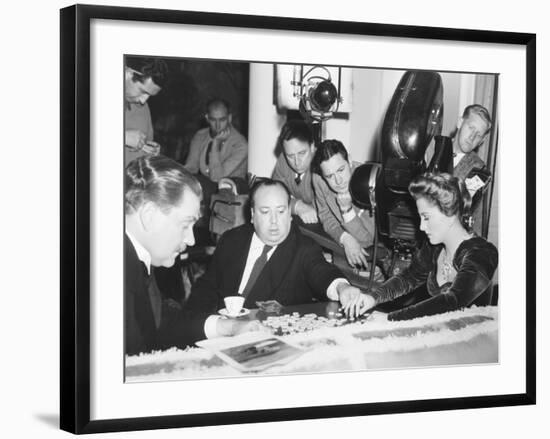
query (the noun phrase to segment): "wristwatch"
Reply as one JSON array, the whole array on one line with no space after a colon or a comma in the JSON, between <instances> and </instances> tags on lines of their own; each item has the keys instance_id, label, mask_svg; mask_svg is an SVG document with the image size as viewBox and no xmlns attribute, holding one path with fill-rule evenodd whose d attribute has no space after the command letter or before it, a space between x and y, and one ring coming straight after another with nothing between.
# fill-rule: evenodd
<instances>
[{"instance_id":1,"label":"wristwatch","mask_svg":"<svg viewBox=\"0 0 550 439\"><path fill-rule=\"evenodd\" d=\"M350 206L347 210L343 211L342 210L342 214L346 214L352 211L353 209L353 205L350 205Z\"/></svg>"}]
</instances>

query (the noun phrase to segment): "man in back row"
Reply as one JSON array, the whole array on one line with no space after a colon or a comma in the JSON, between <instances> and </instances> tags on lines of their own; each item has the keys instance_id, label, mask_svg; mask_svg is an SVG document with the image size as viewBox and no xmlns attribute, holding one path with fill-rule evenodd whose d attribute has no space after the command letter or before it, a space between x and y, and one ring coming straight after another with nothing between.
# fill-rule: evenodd
<instances>
[{"instance_id":1,"label":"man in back row","mask_svg":"<svg viewBox=\"0 0 550 439\"><path fill-rule=\"evenodd\" d=\"M302 120L288 120L282 128L277 143L278 147L282 149L282 153L278 158L272 176L274 180L282 181L291 192L291 213L300 217L305 224L318 223L317 212L315 206L310 165L315 152L315 148L312 131L308 124Z\"/></svg>"},{"instance_id":2,"label":"man in back row","mask_svg":"<svg viewBox=\"0 0 550 439\"><path fill-rule=\"evenodd\" d=\"M476 171L483 171L490 176L490 173L485 164L477 152L487 137L491 130L492 124L491 118L487 109L479 104L474 104L466 107L463 112L462 116L458 121L456 134L453 137L453 175L463 179L473 199L477 191L485 186L485 182L478 178L474 175Z\"/></svg>"},{"instance_id":3,"label":"man in back row","mask_svg":"<svg viewBox=\"0 0 550 439\"><path fill-rule=\"evenodd\" d=\"M165 62L161 59L133 56L126 56L125 61L125 85L124 89L125 103L125 166L133 160L144 155L157 155L160 151L160 145L154 142L154 133L150 110L147 102L150 97L158 94L166 81L168 70Z\"/></svg>"},{"instance_id":4,"label":"man in back row","mask_svg":"<svg viewBox=\"0 0 550 439\"><path fill-rule=\"evenodd\" d=\"M231 110L228 102L222 99L214 98L207 103L205 117L209 126L198 131L191 140L189 153L185 165L190 172L197 175L204 190L209 186L215 191L218 181L225 177L236 177L245 179L247 170L248 145L244 136L233 127Z\"/></svg>"}]
</instances>

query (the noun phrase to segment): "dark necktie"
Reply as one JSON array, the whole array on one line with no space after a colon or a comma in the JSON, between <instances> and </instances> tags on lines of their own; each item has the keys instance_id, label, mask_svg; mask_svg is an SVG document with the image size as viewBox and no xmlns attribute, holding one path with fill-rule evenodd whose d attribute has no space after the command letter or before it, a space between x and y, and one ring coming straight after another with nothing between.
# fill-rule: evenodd
<instances>
[{"instance_id":1,"label":"dark necktie","mask_svg":"<svg viewBox=\"0 0 550 439\"><path fill-rule=\"evenodd\" d=\"M295 177L295 181L297 185L300 185L302 178L303 177L299 174Z\"/></svg>"},{"instance_id":2,"label":"dark necktie","mask_svg":"<svg viewBox=\"0 0 550 439\"><path fill-rule=\"evenodd\" d=\"M246 285L243 291L242 295L246 298L255 284L262 270L267 262L267 254L273 247L265 244L261 254L257 259L254 264L248 280Z\"/></svg>"},{"instance_id":3,"label":"dark necktie","mask_svg":"<svg viewBox=\"0 0 550 439\"><path fill-rule=\"evenodd\" d=\"M148 293L155 322L156 327L159 328L160 324L162 303L162 298L155 279L154 272L151 266L151 273L148 278L147 287Z\"/></svg>"},{"instance_id":4,"label":"dark necktie","mask_svg":"<svg viewBox=\"0 0 550 439\"><path fill-rule=\"evenodd\" d=\"M213 141L211 140L208 144L206 151L205 162L206 166L209 166L209 158L212 147Z\"/></svg>"}]
</instances>

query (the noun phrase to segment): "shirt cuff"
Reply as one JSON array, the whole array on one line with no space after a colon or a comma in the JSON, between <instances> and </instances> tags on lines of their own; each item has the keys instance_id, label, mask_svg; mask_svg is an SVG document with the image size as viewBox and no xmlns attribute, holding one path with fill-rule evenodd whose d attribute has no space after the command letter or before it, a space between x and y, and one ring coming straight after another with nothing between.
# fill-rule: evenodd
<instances>
[{"instance_id":1,"label":"shirt cuff","mask_svg":"<svg viewBox=\"0 0 550 439\"><path fill-rule=\"evenodd\" d=\"M339 244L342 246L344 245L343 240L343 238L347 235L351 235L348 232L344 231L340 236L340 238L338 240Z\"/></svg>"},{"instance_id":2,"label":"shirt cuff","mask_svg":"<svg viewBox=\"0 0 550 439\"><path fill-rule=\"evenodd\" d=\"M210 315L206 320L204 326L204 330L206 338L215 338L219 336L217 332L217 322L220 317L221 316L214 315Z\"/></svg>"},{"instance_id":3,"label":"shirt cuff","mask_svg":"<svg viewBox=\"0 0 550 439\"><path fill-rule=\"evenodd\" d=\"M353 208L348 212L343 214L342 216L345 223L347 223L351 221L357 216L355 211Z\"/></svg>"},{"instance_id":4,"label":"shirt cuff","mask_svg":"<svg viewBox=\"0 0 550 439\"><path fill-rule=\"evenodd\" d=\"M339 301L339 295L337 290L337 286L341 283L346 283L344 284L349 285L349 283L347 279L343 278L338 278L334 280L333 280L327 289L327 296L329 300L335 301Z\"/></svg>"}]
</instances>

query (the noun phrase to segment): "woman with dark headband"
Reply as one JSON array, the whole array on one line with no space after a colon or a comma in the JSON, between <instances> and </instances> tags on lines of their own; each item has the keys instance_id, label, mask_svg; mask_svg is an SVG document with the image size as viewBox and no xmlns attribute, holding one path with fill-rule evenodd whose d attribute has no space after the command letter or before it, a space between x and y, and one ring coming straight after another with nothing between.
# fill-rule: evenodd
<instances>
[{"instance_id":1,"label":"woman with dark headband","mask_svg":"<svg viewBox=\"0 0 550 439\"><path fill-rule=\"evenodd\" d=\"M453 311L472 305L490 305L492 278L498 264L498 251L494 245L472 233L469 226L469 213L471 198L462 180L445 173L441 174L426 173L416 178L409 186L409 191L415 200L420 218L420 229L427 235L427 240L415 254L409 267L401 273L391 278L367 294L363 294L356 300L345 307L346 314L359 315L378 304L390 301L413 291L425 284L430 297L408 307L392 312L387 316L389 320L402 320Z\"/></svg>"}]
</instances>

